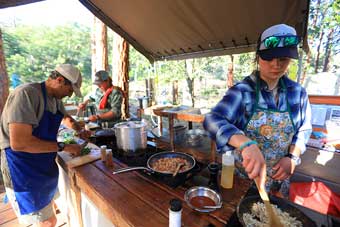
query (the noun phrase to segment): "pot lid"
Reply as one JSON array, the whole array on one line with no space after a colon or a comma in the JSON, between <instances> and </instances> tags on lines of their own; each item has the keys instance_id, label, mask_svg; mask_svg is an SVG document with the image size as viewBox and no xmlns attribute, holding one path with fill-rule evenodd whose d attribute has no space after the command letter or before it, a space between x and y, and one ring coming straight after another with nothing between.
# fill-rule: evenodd
<instances>
[{"instance_id":1,"label":"pot lid","mask_svg":"<svg viewBox=\"0 0 340 227\"><path fill-rule=\"evenodd\" d=\"M95 132L95 136L99 137L102 136L114 136L115 134L113 130L111 129L103 129L99 130Z\"/></svg>"},{"instance_id":2,"label":"pot lid","mask_svg":"<svg viewBox=\"0 0 340 227\"><path fill-rule=\"evenodd\" d=\"M142 121L125 121L127 122L122 122L115 125L114 127L117 128L138 128L145 127L146 125L146 123Z\"/></svg>"}]
</instances>

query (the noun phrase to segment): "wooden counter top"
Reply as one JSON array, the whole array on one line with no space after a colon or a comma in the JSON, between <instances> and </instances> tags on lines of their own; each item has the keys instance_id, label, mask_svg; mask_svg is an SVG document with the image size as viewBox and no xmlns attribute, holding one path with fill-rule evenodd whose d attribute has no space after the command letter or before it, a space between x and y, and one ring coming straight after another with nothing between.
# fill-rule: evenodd
<instances>
[{"instance_id":1,"label":"wooden counter top","mask_svg":"<svg viewBox=\"0 0 340 227\"><path fill-rule=\"evenodd\" d=\"M206 214L197 212L188 207L184 200L184 193L189 187L194 186L191 181L187 181L184 186L180 186L174 189L162 183L156 181L136 171L113 175L111 171L127 166L114 159L114 168L107 168L101 160L75 168L75 182L82 192L88 196L111 222L117 226L134 226L143 227L158 226L156 227L168 226L168 215L169 201L174 198L180 199L183 203L182 222L182 226L195 227L204 227L212 224L217 227L224 226L235 211L237 205L240 200L245 194L249 187L250 182L237 178L234 179L234 188L230 190L222 190L221 194L223 198L223 207L213 212Z\"/></svg>"}]
</instances>

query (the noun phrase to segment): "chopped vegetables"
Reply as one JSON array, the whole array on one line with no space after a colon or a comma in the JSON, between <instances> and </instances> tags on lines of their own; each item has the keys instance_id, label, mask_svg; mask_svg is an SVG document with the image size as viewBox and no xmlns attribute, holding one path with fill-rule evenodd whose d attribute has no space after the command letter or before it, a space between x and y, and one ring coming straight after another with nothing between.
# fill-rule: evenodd
<instances>
[{"instance_id":1,"label":"chopped vegetables","mask_svg":"<svg viewBox=\"0 0 340 227\"><path fill-rule=\"evenodd\" d=\"M77 142L72 138L68 138L64 140L64 143L67 144L77 144Z\"/></svg>"},{"instance_id":2,"label":"chopped vegetables","mask_svg":"<svg viewBox=\"0 0 340 227\"><path fill-rule=\"evenodd\" d=\"M89 154L91 151L91 149L87 147L83 147L85 148L82 148L81 152L81 156Z\"/></svg>"}]
</instances>

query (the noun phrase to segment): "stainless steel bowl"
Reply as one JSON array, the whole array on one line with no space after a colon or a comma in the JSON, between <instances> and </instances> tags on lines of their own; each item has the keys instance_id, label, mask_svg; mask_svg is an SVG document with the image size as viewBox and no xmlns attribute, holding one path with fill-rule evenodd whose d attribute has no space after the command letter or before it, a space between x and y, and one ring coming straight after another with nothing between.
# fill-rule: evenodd
<instances>
[{"instance_id":1,"label":"stainless steel bowl","mask_svg":"<svg viewBox=\"0 0 340 227\"><path fill-rule=\"evenodd\" d=\"M222 207L222 199L219 193L207 187L199 186L195 186L190 188L185 192L184 198L189 207L190 207L195 210L201 212L209 212L213 211L217 209L217 207ZM216 206L216 208L200 208L196 207L189 202L195 197L197 197L198 196L202 196L207 197L214 201Z\"/></svg>"}]
</instances>

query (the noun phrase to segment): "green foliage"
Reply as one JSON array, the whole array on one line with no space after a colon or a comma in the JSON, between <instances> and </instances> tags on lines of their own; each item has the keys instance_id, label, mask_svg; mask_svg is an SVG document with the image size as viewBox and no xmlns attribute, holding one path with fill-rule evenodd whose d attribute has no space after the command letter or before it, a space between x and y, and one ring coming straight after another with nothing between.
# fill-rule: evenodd
<instances>
[{"instance_id":1,"label":"green foliage","mask_svg":"<svg viewBox=\"0 0 340 227\"><path fill-rule=\"evenodd\" d=\"M91 76L91 64L90 41L90 29L76 24L60 26L54 28L50 27L19 26L4 29L4 48L8 73L9 75L18 74L23 83L30 82L36 82L45 80L49 74L58 64L67 63L73 64L79 67L85 80L90 80Z\"/></svg>"}]
</instances>

